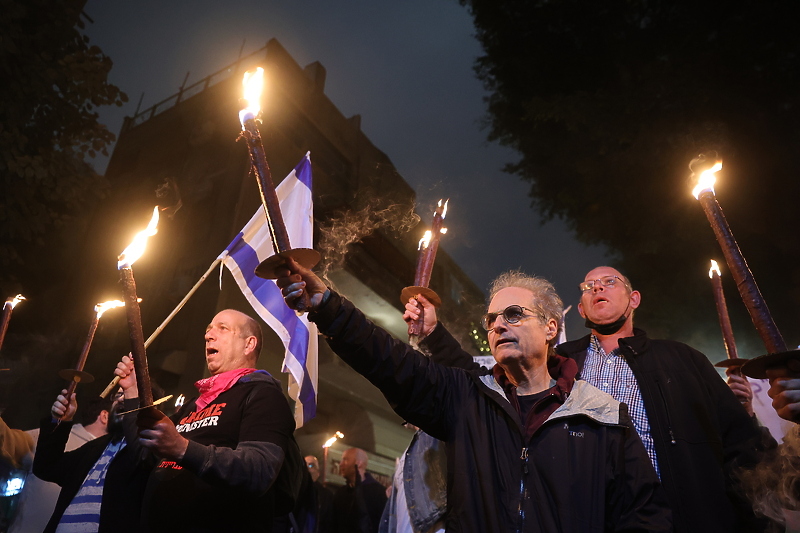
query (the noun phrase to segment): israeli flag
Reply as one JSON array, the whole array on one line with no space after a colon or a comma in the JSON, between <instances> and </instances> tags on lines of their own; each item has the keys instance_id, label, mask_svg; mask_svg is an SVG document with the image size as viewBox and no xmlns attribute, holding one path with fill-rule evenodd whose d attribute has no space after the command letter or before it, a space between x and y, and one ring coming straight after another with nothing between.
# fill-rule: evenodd
<instances>
[{"instance_id":1,"label":"israeli flag","mask_svg":"<svg viewBox=\"0 0 800 533\"><path fill-rule=\"evenodd\" d=\"M268 280L257 277L253 271L263 260L275 254L264 210L262 205L242 230L219 257L228 268L248 301L256 312L280 337L286 349L282 372L290 373L289 396L296 402L295 419L298 428L315 416L318 384L318 339L316 326L308 321L307 316L300 316L286 305L280 290L274 280ZM312 171L309 152L288 176L275 188L292 248L313 248L313 236Z\"/></svg>"}]
</instances>

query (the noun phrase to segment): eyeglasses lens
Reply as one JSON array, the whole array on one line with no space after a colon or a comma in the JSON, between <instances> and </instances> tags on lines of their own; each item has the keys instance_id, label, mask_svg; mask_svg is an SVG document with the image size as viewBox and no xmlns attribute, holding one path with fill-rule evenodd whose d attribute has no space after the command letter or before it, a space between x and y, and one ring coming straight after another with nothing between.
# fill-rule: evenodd
<instances>
[{"instance_id":1,"label":"eyeglasses lens","mask_svg":"<svg viewBox=\"0 0 800 533\"><path fill-rule=\"evenodd\" d=\"M521 306L513 305L499 312L487 313L482 317L481 322L484 329L488 331L492 329L498 316L502 315L505 321L510 324L518 323L524 316L524 310Z\"/></svg>"}]
</instances>

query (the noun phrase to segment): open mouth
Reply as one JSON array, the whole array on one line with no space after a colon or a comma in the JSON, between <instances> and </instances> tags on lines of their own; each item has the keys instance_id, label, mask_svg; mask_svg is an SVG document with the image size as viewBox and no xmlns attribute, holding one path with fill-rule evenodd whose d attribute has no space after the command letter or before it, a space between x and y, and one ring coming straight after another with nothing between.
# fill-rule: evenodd
<instances>
[{"instance_id":1,"label":"open mouth","mask_svg":"<svg viewBox=\"0 0 800 533\"><path fill-rule=\"evenodd\" d=\"M508 338L500 338L495 344L496 347L498 347L502 345L503 344L516 342L512 339Z\"/></svg>"},{"instance_id":2,"label":"open mouth","mask_svg":"<svg viewBox=\"0 0 800 533\"><path fill-rule=\"evenodd\" d=\"M598 297L593 300L593 304L597 304L605 302L606 304L608 301L609 300L603 297Z\"/></svg>"},{"instance_id":3,"label":"open mouth","mask_svg":"<svg viewBox=\"0 0 800 533\"><path fill-rule=\"evenodd\" d=\"M218 350L214 348L209 348L206 348L206 352L207 356L210 356L215 354L218 353Z\"/></svg>"}]
</instances>

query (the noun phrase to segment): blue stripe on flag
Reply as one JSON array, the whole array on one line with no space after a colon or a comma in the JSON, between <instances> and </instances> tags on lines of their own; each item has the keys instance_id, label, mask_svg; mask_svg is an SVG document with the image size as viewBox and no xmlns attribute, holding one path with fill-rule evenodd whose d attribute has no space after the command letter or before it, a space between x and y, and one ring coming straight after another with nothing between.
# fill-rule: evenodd
<instances>
[{"instance_id":1,"label":"blue stripe on flag","mask_svg":"<svg viewBox=\"0 0 800 533\"><path fill-rule=\"evenodd\" d=\"M276 331L283 341L287 351L283 371L290 371L298 385L297 401L302 405L302 420L296 415L300 425L316 415L316 350L310 354L310 329L317 331L306 319L300 319L297 314L286 306L281 293L274 281L257 277L254 272L260 261L258 251L263 259L273 253L266 226L266 219L260 209L226 248L221 257L233 275L244 294L262 318ZM292 247L310 247L312 239L312 171L308 153L276 190L279 197ZM309 362L314 373L309 372ZM257 250L253 247L258 246L263 249Z\"/></svg>"},{"instance_id":2,"label":"blue stripe on flag","mask_svg":"<svg viewBox=\"0 0 800 533\"><path fill-rule=\"evenodd\" d=\"M312 177L310 160L308 157L304 157L298 165L294 169L298 180L305 185L310 189L312 188Z\"/></svg>"},{"instance_id":3,"label":"blue stripe on flag","mask_svg":"<svg viewBox=\"0 0 800 533\"><path fill-rule=\"evenodd\" d=\"M305 368L306 362L306 348L308 344L308 331L298 318L297 314L286 305L280 290L273 281L257 277L253 273L260 262L254 249L241 238L229 252L231 257L237 263L244 274L248 286L258 301L262 303L269 313L276 317L286 328L291 335L288 349ZM306 372L300 390L300 399L304 406L304 411L309 407L313 407L314 392L310 377ZM309 416L314 417L315 407Z\"/></svg>"}]
</instances>

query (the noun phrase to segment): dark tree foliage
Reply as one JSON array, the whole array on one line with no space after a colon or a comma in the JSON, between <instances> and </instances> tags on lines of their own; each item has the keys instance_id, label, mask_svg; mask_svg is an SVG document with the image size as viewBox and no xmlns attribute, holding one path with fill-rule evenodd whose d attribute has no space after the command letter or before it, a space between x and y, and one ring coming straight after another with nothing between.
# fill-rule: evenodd
<instances>
[{"instance_id":1,"label":"dark tree foliage","mask_svg":"<svg viewBox=\"0 0 800 533\"><path fill-rule=\"evenodd\" d=\"M459 0L471 11L485 54L476 61L476 72L491 94L487 97L489 138L516 149L521 158L505 168L531 184L530 195L544 219L562 217L584 243L603 243L619 254L619 265L645 294L638 321L661 334L690 339L702 321L709 335L716 319L707 274L709 258L723 259L700 207L690 193L688 162L700 152L717 151L726 165L718 176L717 195L742 249L788 343L800 342L800 247L797 242L800 156L800 41L794 28L795 4L789 1L676 2L669 0L610 0L599 2L572 0ZM728 301L741 332L753 333L736 290L727 275Z\"/></svg>"},{"instance_id":2,"label":"dark tree foliage","mask_svg":"<svg viewBox=\"0 0 800 533\"><path fill-rule=\"evenodd\" d=\"M96 173L85 161L99 153L106 154L106 146L114 140L114 135L98 122L97 107L111 104L122 105L128 97L106 79L113 63L82 34L81 8L85 2L72 0L0 0L0 79L0 191L0 286L7 290L24 290L39 281L33 276L40 271L31 264L46 257L48 245L55 242L62 244L80 225L80 216L86 214L107 189L106 179Z\"/></svg>"},{"instance_id":3,"label":"dark tree foliage","mask_svg":"<svg viewBox=\"0 0 800 533\"><path fill-rule=\"evenodd\" d=\"M0 373L0 410L9 425L29 428L49 407L56 391L65 385L53 369L72 367L91 317L91 307L78 314L66 311L74 285L74 273L83 266L80 255L86 236L86 227L94 207L109 188L104 177L98 175L86 161L100 153L104 154L114 135L98 122L97 107L127 102L125 94L107 81L112 62L83 35L82 8L85 0L0 0L0 161L0 301L20 291L29 299L16 309L0 357L0 366L11 369Z\"/></svg>"}]
</instances>

